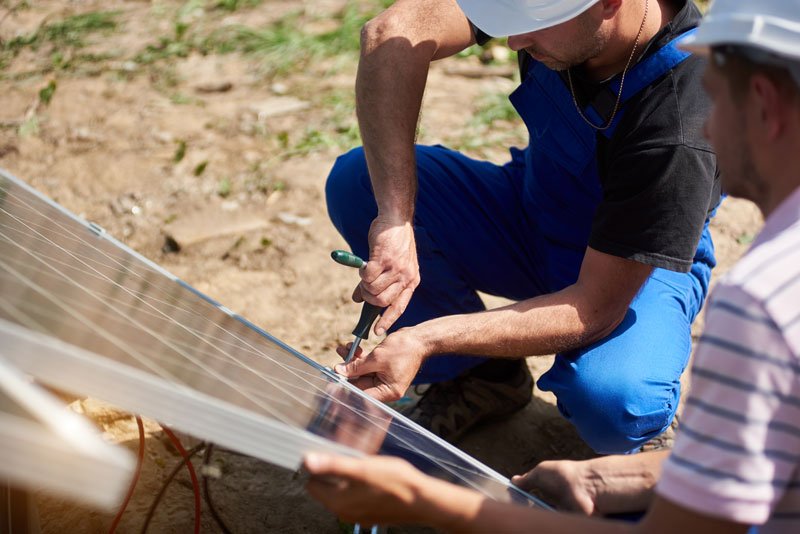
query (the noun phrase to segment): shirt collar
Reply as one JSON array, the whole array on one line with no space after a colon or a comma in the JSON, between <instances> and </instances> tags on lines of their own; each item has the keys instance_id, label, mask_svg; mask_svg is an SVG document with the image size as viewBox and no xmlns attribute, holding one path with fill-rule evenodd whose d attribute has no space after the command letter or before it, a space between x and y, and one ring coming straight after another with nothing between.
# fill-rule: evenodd
<instances>
[{"instance_id":1,"label":"shirt collar","mask_svg":"<svg viewBox=\"0 0 800 534\"><path fill-rule=\"evenodd\" d=\"M764 226L753 244L753 248L771 239L792 225L800 221L800 187L798 187L785 199L778 206L766 219Z\"/></svg>"}]
</instances>

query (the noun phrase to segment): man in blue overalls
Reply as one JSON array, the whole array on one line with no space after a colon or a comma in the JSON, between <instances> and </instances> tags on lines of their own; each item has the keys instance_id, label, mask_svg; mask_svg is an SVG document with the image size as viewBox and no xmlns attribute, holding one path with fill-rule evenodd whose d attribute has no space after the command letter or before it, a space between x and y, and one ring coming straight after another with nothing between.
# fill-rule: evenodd
<instances>
[{"instance_id":1,"label":"man in blue overalls","mask_svg":"<svg viewBox=\"0 0 800 534\"><path fill-rule=\"evenodd\" d=\"M709 105L701 88L702 61L680 50L676 43L699 23L700 14L691 0L400 0L365 26L356 88L358 117L365 146L339 157L327 182L327 199L331 219L356 254L369 259L353 297L387 308L375 326L376 334L390 333L370 354L359 352L351 363L336 369L379 400L397 400L413 382L432 384L408 416L453 442L476 423L512 413L530 401L532 382L523 357L558 353L552 368L539 379L539 387L556 395L559 409L597 453L629 453L670 427L680 398L680 378L690 354L690 325L702 306L715 260L707 223L720 199L715 159L701 129ZM455 53L490 36L510 35L508 45L519 52L523 82L510 98L529 130L530 143L524 150L511 148L511 160L503 166L475 160L440 146L415 146L414 138L429 62ZM486 312L476 290L513 299L517 303Z\"/></svg>"}]
</instances>

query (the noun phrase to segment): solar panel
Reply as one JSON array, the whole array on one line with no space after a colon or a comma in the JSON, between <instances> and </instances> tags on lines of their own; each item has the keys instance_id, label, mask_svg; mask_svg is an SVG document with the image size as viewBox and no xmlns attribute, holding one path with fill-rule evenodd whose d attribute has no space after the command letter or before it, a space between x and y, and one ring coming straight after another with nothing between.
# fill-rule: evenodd
<instances>
[{"instance_id":1,"label":"solar panel","mask_svg":"<svg viewBox=\"0 0 800 534\"><path fill-rule=\"evenodd\" d=\"M24 375L3 361L9 347L3 342L0 346L0 441L3 445L3 460L0 464L0 479L15 487L33 490L44 489L56 494L103 508L116 506L124 493L133 471L133 459L124 449L106 444L94 427L81 417L69 411L51 395L29 382Z\"/></svg>"},{"instance_id":2,"label":"solar panel","mask_svg":"<svg viewBox=\"0 0 800 534\"><path fill-rule=\"evenodd\" d=\"M509 484L509 480L360 391L329 369L311 360L114 239L94 224L85 222L0 169L0 336L5 359L43 382L73 393L99 398L132 412L148 416L199 438L290 469L297 469L304 453L313 450L355 455L376 452L404 457L429 474L478 490L493 499L547 506Z\"/></svg>"}]
</instances>

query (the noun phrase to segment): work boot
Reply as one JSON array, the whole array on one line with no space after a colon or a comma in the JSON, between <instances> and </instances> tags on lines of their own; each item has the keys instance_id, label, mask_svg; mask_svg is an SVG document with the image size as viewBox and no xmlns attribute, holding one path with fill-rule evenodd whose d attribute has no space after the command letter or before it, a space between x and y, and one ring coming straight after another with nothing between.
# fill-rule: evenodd
<instances>
[{"instance_id":1,"label":"work boot","mask_svg":"<svg viewBox=\"0 0 800 534\"><path fill-rule=\"evenodd\" d=\"M404 415L448 442L454 443L478 423L495 421L504 418L525 407L532 398L533 380L524 358L514 362L504 361L495 363L491 360L467 371L452 380L431 384L416 404L403 411ZM501 366L510 369L501 380L494 371Z\"/></svg>"}]
</instances>

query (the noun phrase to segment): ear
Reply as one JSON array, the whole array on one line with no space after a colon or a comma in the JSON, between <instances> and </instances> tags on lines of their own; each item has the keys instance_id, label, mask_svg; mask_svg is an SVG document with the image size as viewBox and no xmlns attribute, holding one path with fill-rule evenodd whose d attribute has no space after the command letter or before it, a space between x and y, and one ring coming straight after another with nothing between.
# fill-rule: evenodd
<instances>
[{"instance_id":1,"label":"ear","mask_svg":"<svg viewBox=\"0 0 800 534\"><path fill-rule=\"evenodd\" d=\"M749 115L754 119L754 126L758 128L762 138L766 141L774 141L783 133L786 127L786 118L788 114L787 104L779 87L767 76L757 73L752 75L749 85L750 96L747 100L747 105L754 106Z\"/></svg>"},{"instance_id":2,"label":"ear","mask_svg":"<svg viewBox=\"0 0 800 534\"><path fill-rule=\"evenodd\" d=\"M622 6L623 0L601 0L597 3L601 10L602 17L605 19L611 19L618 13Z\"/></svg>"}]
</instances>

